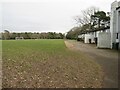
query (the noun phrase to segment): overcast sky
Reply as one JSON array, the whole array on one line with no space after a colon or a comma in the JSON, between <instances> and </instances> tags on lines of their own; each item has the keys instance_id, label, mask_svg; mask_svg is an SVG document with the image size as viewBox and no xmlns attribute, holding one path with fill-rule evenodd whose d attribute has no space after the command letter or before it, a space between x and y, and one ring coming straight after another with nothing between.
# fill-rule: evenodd
<instances>
[{"instance_id":1,"label":"overcast sky","mask_svg":"<svg viewBox=\"0 0 120 90\"><path fill-rule=\"evenodd\" d=\"M75 22L73 19L73 17L81 14L81 10L87 9L89 7L93 6L97 7L101 10L108 12L109 12L111 7L110 8L111 3L115 0L38 0L2 0L0 6L0 10L1 14L0 21L3 20L0 23L2 26L2 30L6 29L12 32L60 32L64 33L68 31L74 26L75 26Z\"/></svg>"}]
</instances>

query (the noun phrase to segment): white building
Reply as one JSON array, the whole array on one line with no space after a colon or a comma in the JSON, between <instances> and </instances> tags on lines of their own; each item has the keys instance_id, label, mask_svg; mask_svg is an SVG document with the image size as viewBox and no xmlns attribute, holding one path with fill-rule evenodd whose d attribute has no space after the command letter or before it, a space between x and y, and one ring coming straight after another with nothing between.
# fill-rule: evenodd
<instances>
[{"instance_id":1,"label":"white building","mask_svg":"<svg viewBox=\"0 0 120 90\"><path fill-rule=\"evenodd\" d=\"M119 49L120 49L120 1L118 2L116 1L112 3L111 6L111 10L110 25L110 30L109 28L104 30L100 30L96 31L88 32L85 34L84 35L84 43L91 43L89 42L94 43L96 42L95 39L96 37L97 43L97 47L100 48L109 48L114 49L112 48Z\"/></svg>"},{"instance_id":2,"label":"white building","mask_svg":"<svg viewBox=\"0 0 120 90\"><path fill-rule=\"evenodd\" d=\"M89 32L87 32L84 36L84 43L96 43L97 45L98 40L100 40L102 39L99 39L99 37L102 38L103 38L102 41L101 42L104 42L104 38L105 37L107 36L104 36L106 34L102 35L102 37L98 34L101 33L102 33L102 32L107 34L110 33L110 29L108 28L104 28L106 29L97 30L93 30ZM96 38L97 40L95 40ZM100 42L100 41L99 41L99 42Z\"/></svg>"},{"instance_id":3,"label":"white building","mask_svg":"<svg viewBox=\"0 0 120 90\"><path fill-rule=\"evenodd\" d=\"M80 34L82 35L78 35L79 41L84 41L85 35L86 34Z\"/></svg>"},{"instance_id":4,"label":"white building","mask_svg":"<svg viewBox=\"0 0 120 90\"><path fill-rule=\"evenodd\" d=\"M15 37L15 40L23 40L25 38L21 37Z\"/></svg>"},{"instance_id":5,"label":"white building","mask_svg":"<svg viewBox=\"0 0 120 90\"><path fill-rule=\"evenodd\" d=\"M111 6L111 16L110 25L111 39L111 48L119 48L120 50L120 43L119 45L120 41L120 1L118 2L116 1L112 3Z\"/></svg>"},{"instance_id":6,"label":"white building","mask_svg":"<svg viewBox=\"0 0 120 90\"><path fill-rule=\"evenodd\" d=\"M91 33L87 33L85 34L84 43L95 43L94 38L94 32L89 32Z\"/></svg>"}]
</instances>

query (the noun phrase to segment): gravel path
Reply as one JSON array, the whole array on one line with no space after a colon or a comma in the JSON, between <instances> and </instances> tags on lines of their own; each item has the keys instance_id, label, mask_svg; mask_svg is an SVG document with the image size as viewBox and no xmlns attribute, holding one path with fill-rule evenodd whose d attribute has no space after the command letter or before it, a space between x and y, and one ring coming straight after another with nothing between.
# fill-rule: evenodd
<instances>
[{"instance_id":1,"label":"gravel path","mask_svg":"<svg viewBox=\"0 0 120 90\"><path fill-rule=\"evenodd\" d=\"M91 56L89 57L93 58L93 60L99 64L102 68L104 72L104 77L103 88L117 88L118 86L118 52L114 50L106 49L97 49L95 45L96 44L85 44L81 42L79 42L72 40L68 40L64 42L67 43L68 43L72 45L71 49L72 47L76 50L78 50L86 54L86 56Z\"/></svg>"}]
</instances>

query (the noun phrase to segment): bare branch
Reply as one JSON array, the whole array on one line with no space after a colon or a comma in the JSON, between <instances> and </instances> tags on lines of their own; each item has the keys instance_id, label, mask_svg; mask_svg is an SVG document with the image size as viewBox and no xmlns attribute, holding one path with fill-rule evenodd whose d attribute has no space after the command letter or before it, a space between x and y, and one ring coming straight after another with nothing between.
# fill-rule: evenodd
<instances>
[{"instance_id":1,"label":"bare branch","mask_svg":"<svg viewBox=\"0 0 120 90\"><path fill-rule=\"evenodd\" d=\"M91 21L91 16L95 14L94 13L98 11L98 8L94 7L89 7L91 8L87 8L86 10L81 11L81 15L79 16L77 16L74 18L77 23L78 24L82 24L82 25L91 23L92 19Z\"/></svg>"}]
</instances>

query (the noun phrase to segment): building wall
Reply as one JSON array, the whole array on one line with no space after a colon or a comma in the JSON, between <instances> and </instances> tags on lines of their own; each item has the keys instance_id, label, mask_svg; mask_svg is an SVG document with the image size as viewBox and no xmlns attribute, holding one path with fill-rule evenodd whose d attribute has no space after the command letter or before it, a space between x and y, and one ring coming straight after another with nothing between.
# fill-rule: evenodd
<instances>
[{"instance_id":1,"label":"building wall","mask_svg":"<svg viewBox=\"0 0 120 90\"><path fill-rule=\"evenodd\" d=\"M120 8L118 10L118 28L119 38L118 36L119 40L119 50L120 48ZM119 0L118 5L120 7L120 2Z\"/></svg>"},{"instance_id":2,"label":"building wall","mask_svg":"<svg viewBox=\"0 0 120 90\"><path fill-rule=\"evenodd\" d=\"M94 31L94 37L98 37L98 35L100 31L96 31L95 33Z\"/></svg>"},{"instance_id":3,"label":"building wall","mask_svg":"<svg viewBox=\"0 0 120 90\"><path fill-rule=\"evenodd\" d=\"M84 35L85 39L84 37L84 43L89 43L89 39L91 39L91 43L95 43L95 38L100 38L98 37L99 33L102 33L100 32L107 33L106 32L110 33L110 29L105 29L107 30L104 30L104 32L103 31L103 30L99 31L93 32L88 33ZM81 37L80 35L79 37Z\"/></svg>"},{"instance_id":4,"label":"building wall","mask_svg":"<svg viewBox=\"0 0 120 90\"><path fill-rule=\"evenodd\" d=\"M111 5L111 16L110 25L111 39L111 48L115 48L113 47L117 45L115 45L117 42L120 38L118 38L118 40L117 39L117 33L119 37L120 36L119 33L120 35L120 19L119 10L116 10L116 8L120 6L120 2L115 1L115 3L114 1ZM119 43L120 42L118 42L118 43Z\"/></svg>"},{"instance_id":5,"label":"building wall","mask_svg":"<svg viewBox=\"0 0 120 90\"><path fill-rule=\"evenodd\" d=\"M116 34L116 8L118 5L117 1L114 2L111 4L111 20L110 21L111 40L112 40L111 45L112 46L112 43L115 43L116 40L114 39L116 38L115 35ZM111 47L112 48L112 47Z\"/></svg>"},{"instance_id":6,"label":"building wall","mask_svg":"<svg viewBox=\"0 0 120 90\"><path fill-rule=\"evenodd\" d=\"M78 38L84 38L85 36L83 33L82 35L78 35Z\"/></svg>"},{"instance_id":7,"label":"building wall","mask_svg":"<svg viewBox=\"0 0 120 90\"><path fill-rule=\"evenodd\" d=\"M110 29L106 29L105 32L109 32L110 34Z\"/></svg>"},{"instance_id":8,"label":"building wall","mask_svg":"<svg viewBox=\"0 0 120 90\"><path fill-rule=\"evenodd\" d=\"M119 46L119 50L120 48L120 7L117 11L117 24L116 25L117 29L116 29L118 34Z\"/></svg>"},{"instance_id":9,"label":"building wall","mask_svg":"<svg viewBox=\"0 0 120 90\"><path fill-rule=\"evenodd\" d=\"M97 47L100 48L111 48L111 38L110 40L111 36L111 33L109 32L100 32L98 35L98 40Z\"/></svg>"},{"instance_id":10,"label":"building wall","mask_svg":"<svg viewBox=\"0 0 120 90\"><path fill-rule=\"evenodd\" d=\"M91 39L91 43L95 43L94 38L94 33L88 33L90 34L85 34L85 38L84 43L89 43L89 39Z\"/></svg>"},{"instance_id":11,"label":"building wall","mask_svg":"<svg viewBox=\"0 0 120 90\"><path fill-rule=\"evenodd\" d=\"M82 35L78 35L78 37L77 41L82 41L83 43L85 35L86 34L80 34Z\"/></svg>"}]
</instances>

